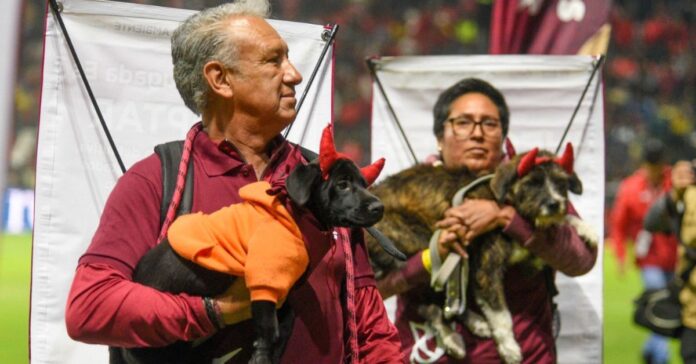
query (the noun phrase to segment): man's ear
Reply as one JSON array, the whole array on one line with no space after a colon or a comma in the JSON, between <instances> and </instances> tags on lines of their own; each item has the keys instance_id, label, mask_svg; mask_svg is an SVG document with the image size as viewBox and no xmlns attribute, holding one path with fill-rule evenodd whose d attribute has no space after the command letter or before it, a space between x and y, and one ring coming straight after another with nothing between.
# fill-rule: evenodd
<instances>
[{"instance_id":1,"label":"man's ear","mask_svg":"<svg viewBox=\"0 0 696 364\"><path fill-rule=\"evenodd\" d=\"M224 98L231 98L233 95L233 88L230 79L230 71L228 67L224 66L221 62L213 60L206 63L203 68L203 74L212 92Z\"/></svg>"},{"instance_id":2,"label":"man's ear","mask_svg":"<svg viewBox=\"0 0 696 364\"><path fill-rule=\"evenodd\" d=\"M310 198L312 190L315 184L321 180L321 172L317 164L312 163L307 165L299 165L294 168L289 175L286 181L286 189L290 198L299 206L304 206Z\"/></svg>"},{"instance_id":3,"label":"man's ear","mask_svg":"<svg viewBox=\"0 0 696 364\"><path fill-rule=\"evenodd\" d=\"M580 195L582 194L583 190L583 186L581 180L580 180L575 172L573 172L569 177L568 181L569 185L569 191L575 194Z\"/></svg>"},{"instance_id":4,"label":"man's ear","mask_svg":"<svg viewBox=\"0 0 696 364\"><path fill-rule=\"evenodd\" d=\"M500 165L496 170L494 176L491 181L490 184L492 191L498 203L504 203L510 186L512 185L517 178L517 163L511 161Z\"/></svg>"}]
</instances>

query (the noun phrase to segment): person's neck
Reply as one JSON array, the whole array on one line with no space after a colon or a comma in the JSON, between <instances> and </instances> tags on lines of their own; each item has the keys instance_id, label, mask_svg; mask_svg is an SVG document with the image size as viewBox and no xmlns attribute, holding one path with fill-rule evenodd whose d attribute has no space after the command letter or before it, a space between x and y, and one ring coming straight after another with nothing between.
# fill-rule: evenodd
<instances>
[{"instance_id":1,"label":"person's neck","mask_svg":"<svg viewBox=\"0 0 696 364\"><path fill-rule=\"evenodd\" d=\"M277 134L268 132L260 128L256 127L259 123L253 123L247 120L240 120L240 118L222 118L215 115L203 116L203 123L210 139L216 143L226 140L227 142L232 143L247 163L252 165L255 171L257 178L260 179L270 157L268 149L269 144Z\"/></svg>"}]
</instances>

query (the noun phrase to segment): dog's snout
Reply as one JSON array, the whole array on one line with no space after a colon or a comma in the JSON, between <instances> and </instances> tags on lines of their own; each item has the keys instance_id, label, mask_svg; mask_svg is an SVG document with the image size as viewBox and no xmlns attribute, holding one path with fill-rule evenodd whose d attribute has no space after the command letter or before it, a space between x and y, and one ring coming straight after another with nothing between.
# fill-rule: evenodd
<instances>
[{"instance_id":1,"label":"dog's snout","mask_svg":"<svg viewBox=\"0 0 696 364\"><path fill-rule=\"evenodd\" d=\"M373 217L377 217L381 218L383 214L384 210L384 205L379 201L372 201L372 202L368 204L367 209L368 213Z\"/></svg>"},{"instance_id":2,"label":"dog's snout","mask_svg":"<svg viewBox=\"0 0 696 364\"><path fill-rule=\"evenodd\" d=\"M559 201L554 199L555 200L551 200L547 201L547 204L546 204L549 211L553 213L557 213L558 212L560 207L560 203Z\"/></svg>"}]
</instances>

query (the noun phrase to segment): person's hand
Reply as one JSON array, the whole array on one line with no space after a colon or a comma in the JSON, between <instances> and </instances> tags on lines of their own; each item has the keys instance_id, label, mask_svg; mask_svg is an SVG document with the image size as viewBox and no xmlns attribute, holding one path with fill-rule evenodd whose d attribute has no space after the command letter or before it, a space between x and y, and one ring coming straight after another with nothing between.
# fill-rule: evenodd
<instances>
[{"instance_id":1,"label":"person's hand","mask_svg":"<svg viewBox=\"0 0 696 364\"><path fill-rule=\"evenodd\" d=\"M465 258L469 256L466 252L465 247L466 246L461 243L457 234L457 231L461 226L456 224L448 228L442 229L439 238L437 247L439 256L441 260L445 259L449 253L453 251Z\"/></svg>"},{"instance_id":2,"label":"person's hand","mask_svg":"<svg viewBox=\"0 0 696 364\"><path fill-rule=\"evenodd\" d=\"M465 246L476 237L487 232L499 227L505 227L512 219L515 212L513 208L509 206L499 206L495 201L482 199L468 199L458 206L452 207L445 211L444 218L436 223L436 227L450 232L455 234L460 242Z\"/></svg>"},{"instance_id":3,"label":"person's hand","mask_svg":"<svg viewBox=\"0 0 696 364\"><path fill-rule=\"evenodd\" d=\"M676 163L672 169L671 175L672 185L672 197L676 200L680 200L686 187L694 183L695 181L693 166L691 162L685 160L681 160Z\"/></svg>"},{"instance_id":4,"label":"person's hand","mask_svg":"<svg viewBox=\"0 0 696 364\"><path fill-rule=\"evenodd\" d=\"M214 298L215 302L220 310L224 324L226 325L231 325L251 318L251 307L250 294L242 277L238 277L226 292Z\"/></svg>"}]
</instances>

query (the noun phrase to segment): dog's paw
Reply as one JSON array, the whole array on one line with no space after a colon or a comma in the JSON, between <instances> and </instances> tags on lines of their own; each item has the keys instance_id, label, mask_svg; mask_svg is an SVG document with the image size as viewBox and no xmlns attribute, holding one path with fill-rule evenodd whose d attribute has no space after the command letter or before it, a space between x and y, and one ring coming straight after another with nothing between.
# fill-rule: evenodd
<instances>
[{"instance_id":1,"label":"dog's paw","mask_svg":"<svg viewBox=\"0 0 696 364\"><path fill-rule=\"evenodd\" d=\"M522 359L522 355L521 350L514 338L509 338L498 344L497 347L499 353L501 357L506 364L517 364L521 363Z\"/></svg>"},{"instance_id":2,"label":"dog's paw","mask_svg":"<svg viewBox=\"0 0 696 364\"><path fill-rule=\"evenodd\" d=\"M255 352L251 358L249 362L249 364L274 364L272 359L270 355L266 353L261 353Z\"/></svg>"},{"instance_id":3,"label":"dog's paw","mask_svg":"<svg viewBox=\"0 0 696 364\"><path fill-rule=\"evenodd\" d=\"M566 221L572 226L573 226L580 237L587 245L594 248L598 246L599 242L599 237L593 228L588 224L579 218L575 216L571 215L566 215Z\"/></svg>"},{"instance_id":4,"label":"dog's paw","mask_svg":"<svg viewBox=\"0 0 696 364\"><path fill-rule=\"evenodd\" d=\"M457 359L463 359L466 355L465 345L462 337L458 332L452 331L442 337L441 338L442 342L448 356Z\"/></svg>"},{"instance_id":5,"label":"dog's paw","mask_svg":"<svg viewBox=\"0 0 696 364\"><path fill-rule=\"evenodd\" d=\"M482 338L490 338L492 335L491 327L484 317L474 312L468 311L466 314L465 324L469 331L475 335Z\"/></svg>"}]
</instances>

